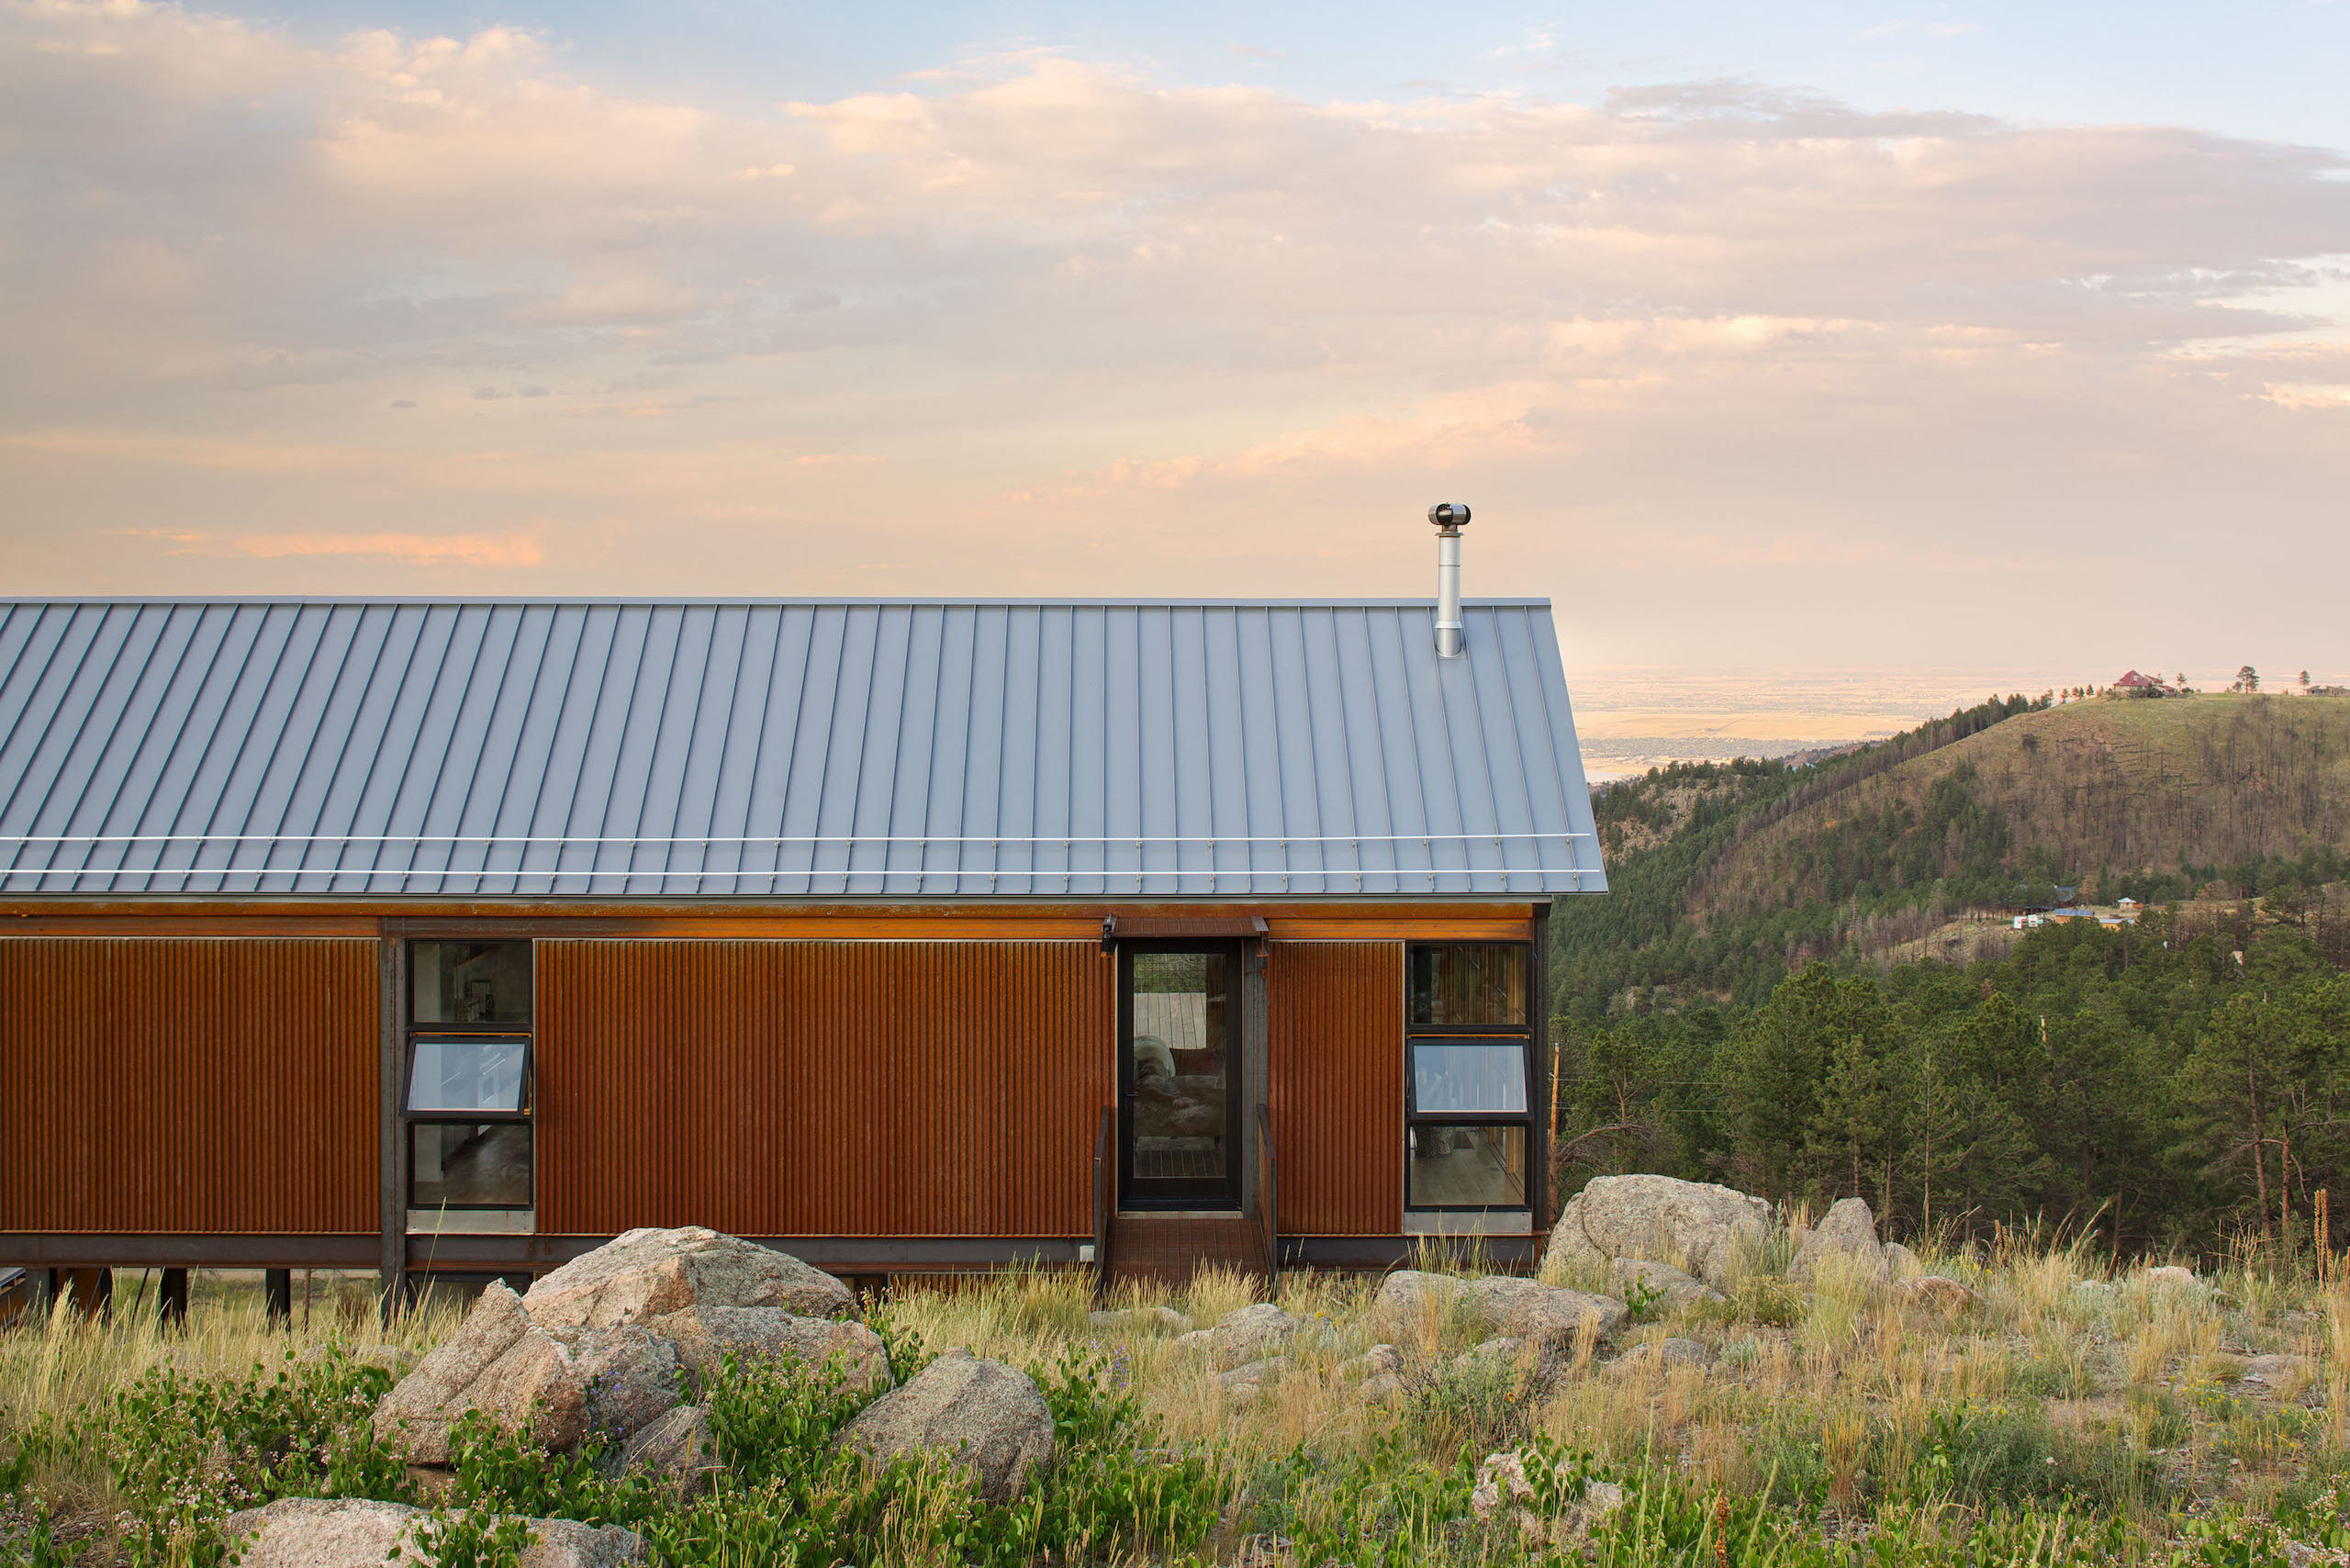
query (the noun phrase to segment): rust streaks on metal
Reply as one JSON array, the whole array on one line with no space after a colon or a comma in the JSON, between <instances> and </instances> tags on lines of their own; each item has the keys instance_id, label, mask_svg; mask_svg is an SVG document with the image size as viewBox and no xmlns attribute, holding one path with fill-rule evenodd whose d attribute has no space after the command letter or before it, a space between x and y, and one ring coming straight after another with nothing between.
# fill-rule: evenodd
<instances>
[{"instance_id":1,"label":"rust streaks on metal","mask_svg":"<svg viewBox=\"0 0 2350 1568\"><path fill-rule=\"evenodd\" d=\"M0 1103L8 1108L9 1137L0 1142L0 1231L324 1234L374 1231L376 1226L378 1025L376 944L370 940L0 936Z\"/></svg>"},{"instance_id":2,"label":"rust streaks on metal","mask_svg":"<svg viewBox=\"0 0 2350 1568\"><path fill-rule=\"evenodd\" d=\"M1110 1092L1113 970L1095 942L891 943L888 942L546 940L539 944L538 1103L539 1226L551 1231L609 1233L635 1226L699 1224L745 1236L1090 1236L1092 1122Z\"/></svg>"},{"instance_id":3,"label":"rust streaks on metal","mask_svg":"<svg viewBox=\"0 0 2350 1568\"><path fill-rule=\"evenodd\" d=\"M1279 1229L1285 1236L1397 1235L1402 1229L1404 1126L1403 946L1400 942L1277 942L1270 945L1270 1103L1280 1160Z\"/></svg>"}]
</instances>

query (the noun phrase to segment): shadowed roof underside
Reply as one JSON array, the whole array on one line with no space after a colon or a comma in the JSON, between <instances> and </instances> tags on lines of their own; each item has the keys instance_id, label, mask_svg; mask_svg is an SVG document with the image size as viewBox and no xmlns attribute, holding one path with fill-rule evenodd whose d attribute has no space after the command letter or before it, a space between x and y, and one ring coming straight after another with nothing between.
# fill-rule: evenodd
<instances>
[{"instance_id":1,"label":"shadowed roof underside","mask_svg":"<svg viewBox=\"0 0 2350 1568\"><path fill-rule=\"evenodd\" d=\"M1248 897L1338 894L1547 894L1606 890L1548 601L1472 602L1464 658L1435 656L1429 602L388 600L0 601L0 892L75 894L211 893L648 897Z\"/></svg>"}]
</instances>

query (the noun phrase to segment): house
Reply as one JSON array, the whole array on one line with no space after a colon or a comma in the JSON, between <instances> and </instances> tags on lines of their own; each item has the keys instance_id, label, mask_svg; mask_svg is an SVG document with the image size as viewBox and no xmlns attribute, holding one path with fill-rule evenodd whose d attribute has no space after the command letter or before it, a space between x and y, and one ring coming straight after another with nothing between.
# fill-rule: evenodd
<instances>
[{"instance_id":1,"label":"house","mask_svg":"<svg viewBox=\"0 0 2350 1568\"><path fill-rule=\"evenodd\" d=\"M1499 1260L1530 1260L1548 1207L1543 947L1551 901L1606 890L1549 601L1427 600L17 599L0 604L0 1265L56 1269L261 1267L365 1269L386 1278L543 1271L632 1226L700 1224L767 1241L849 1276L1048 1265L1248 1262L1382 1268L1427 1234L1475 1234Z\"/></svg>"},{"instance_id":2,"label":"house","mask_svg":"<svg viewBox=\"0 0 2350 1568\"><path fill-rule=\"evenodd\" d=\"M2132 668L2109 685L2108 691L2127 697L2163 697L2174 694L2174 689L2157 678L2143 675Z\"/></svg>"}]
</instances>

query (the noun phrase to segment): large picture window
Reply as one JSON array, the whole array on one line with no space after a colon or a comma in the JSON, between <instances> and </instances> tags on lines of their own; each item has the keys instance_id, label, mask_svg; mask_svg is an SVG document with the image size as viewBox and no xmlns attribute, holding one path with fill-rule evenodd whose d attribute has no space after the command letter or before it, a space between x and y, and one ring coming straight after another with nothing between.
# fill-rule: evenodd
<instances>
[{"instance_id":1,"label":"large picture window","mask_svg":"<svg viewBox=\"0 0 2350 1568\"><path fill-rule=\"evenodd\" d=\"M531 1074L532 1011L532 949L530 942L425 941L410 944L411 1012L404 1108L408 1143L408 1205L411 1210L524 1211L533 1206Z\"/></svg>"},{"instance_id":2,"label":"large picture window","mask_svg":"<svg viewBox=\"0 0 2350 1568\"><path fill-rule=\"evenodd\" d=\"M1408 951L1406 1007L1407 1092L1406 1208L1422 1211L1523 1210L1530 1207L1532 1130L1531 946L1525 944L1416 944Z\"/></svg>"}]
</instances>

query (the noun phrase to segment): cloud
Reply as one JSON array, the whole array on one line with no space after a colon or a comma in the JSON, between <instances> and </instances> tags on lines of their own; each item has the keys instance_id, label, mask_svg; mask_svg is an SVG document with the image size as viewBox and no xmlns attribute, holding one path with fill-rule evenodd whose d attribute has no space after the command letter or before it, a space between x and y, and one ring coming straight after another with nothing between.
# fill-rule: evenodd
<instances>
[{"instance_id":1,"label":"cloud","mask_svg":"<svg viewBox=\"0 0 2350 1568\"><path fill-rule=\"evenodd\" d=\"M240 535L230 545L235 554L263 559L290 556L375 557L424 565L453 564L471 566L528 566L539 565L544 557L538 540L520 535L489 536L475 534L435 535L408 533L330 534L256 534Z\"/></svg>"},{"instance_id":2,"label":"cloud","mask_svg":"<svg viewBox=\"0 0 2350 1568\"><path fill-rule=\"evenodd\" d=\"M2249 496L2277 539L2340 574L2334 498L2348 480L2338 258L2350 252L2350 163L2338 153L2159 126L2030 126L1964 112L1863 113L1820 95L1735 80L1618 91L1593 107L1498 95L1319 103L1251 86L1185 87L1040 50L916 74L899 88L739 114L567 78L557 40L495 28L463 40L370 33L317 49L264 28L162 5L0 5L0 479L18 499L0 540L58 583L430 587L509 570L578 588L696 591L1381 592L1425 587L1418 514L1438 487L1479 505L1473 585L1556 594L1616 659L1779 645L1781 658L1835 657L1853 635L2029 638L2042 622L2029 593L1986 601L1979 563L2109 563L2076 589L2079 614L2212 618L2277 594L2326 627L2318 568L2277 588L2248 565L2174 573ZM162 565L184 533L261 546Z\"/></svg>"},{"instance_id":3,"label":"cloud","mask_svg":"<svg viewBox=\"0 0 2350 1568\"><path fill-rule=\"evenodd\" d=\"M505 535L392 533L255 533L222 535L198 531L142 528L105 531L114 536L152 541L174 557L201 556L268 560L288 557L371 557L382 561L427 566L536 566L545 558L539 540L528 534Z\"/></svg>"}]
</instances>

